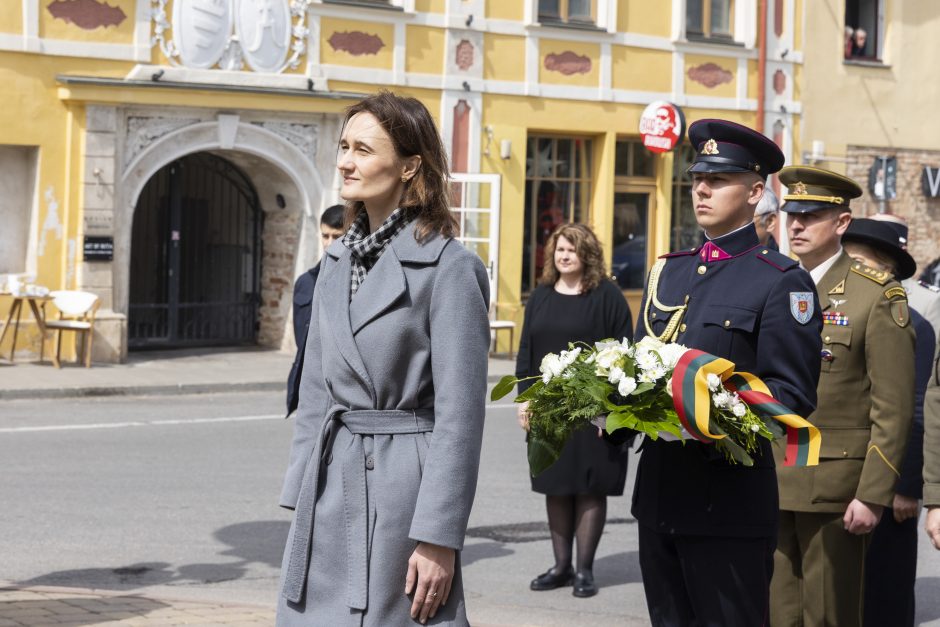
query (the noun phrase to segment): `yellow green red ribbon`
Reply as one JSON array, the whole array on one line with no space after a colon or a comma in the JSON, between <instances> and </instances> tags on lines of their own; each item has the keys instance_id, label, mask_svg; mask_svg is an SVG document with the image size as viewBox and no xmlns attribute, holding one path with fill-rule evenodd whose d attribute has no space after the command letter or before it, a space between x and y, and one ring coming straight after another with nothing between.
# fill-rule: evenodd
<instances>
[{"instance_id":1,"label":"yellow green red ribbon","mask_svg":"<svg viewBox=\"0 0 940 627\"><path fill-rule=\"evenodd\" d=\"M726 388L737 393L753 412L762 418L775 420L785 425L787 441L784 466L818 466L821 441L821 436L817 428L773 398L764 381L748 372L734 372L734 364L728 360L691 348L679 360L674 371L672 381L673 401L681 423L695 439L709 444L728 436L713 432L711 417L712 404L707 378L710 373L719 376Z\"/></svg>"}]
</instances>

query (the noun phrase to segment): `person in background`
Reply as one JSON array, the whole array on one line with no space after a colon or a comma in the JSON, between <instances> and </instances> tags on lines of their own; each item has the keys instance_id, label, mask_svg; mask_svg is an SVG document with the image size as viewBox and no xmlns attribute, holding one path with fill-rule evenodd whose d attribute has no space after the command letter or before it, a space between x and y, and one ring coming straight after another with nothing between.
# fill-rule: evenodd
<instances>
[{"instance_id":1,"label":"person in background","mask_svg":"<svg viewBox=\"0 0 940 627\"><path fill-rule=\"evenodd\" d=\"M885 507L892 506L914 410L914 335L904 289L888 274L852 260L840 243L852 219L849 201L863 193L855 181L830 171L807 166L783 168L778 179L789 188L781 211L786 213L790 246L812 277L823 313L817 410L807 419L821 430L820 460L818 466L778 468L780 504L778 535L771 592L770 623L776 627L837 625L841 627L858 627L862 623L865 552Z\"/></svg>"},{"instance_id":2,"label":"person in background","mask_svg":"<svg viewBox=\"0 0 940 627\"><path fill-rule=\"evenodd\" d=\"M296 410L299 402L299 391L306 341L310 320L311 303L321 264L319 262L304 273L295 282L293 297L293 321L294 335L297 352L288 378L287 393L287 416ZM327 208L320 217L321 255L336 240L344 235L343 221L344 205L338 204Z\"/></svg>"},{"instance_id":3,"label":"person in background","mask_svg":"<svg viewBox=\"0 0 940 627\"><path fill-rule=\"evenodd\" d=\"M925 519L925 532L936 550L940 550L940 340L938 340L932 372L925 395L924 416L924 444L923 448L924 460L923 477L924 475L923 502L927 512Z\"/></svg>"},{"instance_id":4,"label":"person in background","mask_svg":"<svg viewBox=\"0 0 940 627\"><path fill-rule=\"evenodd\" d=\"M901 282L907 293L910 307L924 317L932 325L935 335L940 336L940 288L921 280L915 279L912 275ZM901 248L906 251L910 243L908 225L904 219L893 214L872 214L869 219L885 223L895 231L899 240Z\"/></svg>"},{"instance_id":5,"label":"person in background","mask_svg":"<svg viewBox=\"0 0 940 627\"><path fill-rule=\"evenodd\" d=\"M852 55L852 51L854 38L854 29L850 26L845 26L844 35L844 57L849 59Z\"/></svg>"},{"instance_id":6,"label":"person in background","mask_svg":"<svg viewBox=\"0 0 940 627\"><path fill-rule=\"evenodd\" d=\"M754 222L760 244L772 250L778 251L779 247L776 239L778 232L778 209L779 205L777 196L768 185L764 190L763 196L757 206L754 217Z\"/></svg>"},{"instance_id":7,"label":"person in background","mask_svg":"<svg viewBox=\"0 0 940 627\"><path fill-rule=\"evenodd\" d=\"M570 342L592 343L605 339L630 337L632 316L622 292L607 276L600 244L592 230L583 224L563 224L553 232L546 243L544 267L538 287L532 292L526 306L516 367L516 378L531 377L539 374L539 365L546 354L568 349ZM546 506L555 560L554 566L531 581L530 589L538 591L573 585L574 597L589 597L598 593L593 576L594 557L606 522L608 496L622 496L627 472L627 445L614 445L600 438L595 427L587 425L569 440L557 462L532 480L532 490L546 495ZM518 406L519 425L528 430L527 402ZM577 540L577 568L572 567L572 547ZM532 381L519 383L520 394L531 386Z\"/></svg>"},{"instance_id":8,"label":"person in background","mask_svg":"<svg viewBox=\"0 0 940 627\"><path fill-rule=\"evenodd\" d=\"M868 56L866 52L867 38L867 32L861 28L857 28L854 32L852 42L851 57L863 57Z\"/></svg>"},{"instance_id":9,"label":"person in background","mask_svg":"<svg viewBox=\"0 0 940 627\"><path fill-rule=\"evenodd\" d=\"M936 337L930 324L911 304L910 315L916 335L915 356L915 400L911 430L892 505L888 507L874 531L866 554L864 594L864 625L871 627L894 625L898 627L913 627L915 615L915 593L919 502L923 489L923 409L925 389L931 374L936 343ZM842 238L843 249L852 259L869 267L890 273L903 284L916 271L916 264L905 248L906 239L891 227L900 225L869 219L853 219Z\"/></svg>"}]
</instances>

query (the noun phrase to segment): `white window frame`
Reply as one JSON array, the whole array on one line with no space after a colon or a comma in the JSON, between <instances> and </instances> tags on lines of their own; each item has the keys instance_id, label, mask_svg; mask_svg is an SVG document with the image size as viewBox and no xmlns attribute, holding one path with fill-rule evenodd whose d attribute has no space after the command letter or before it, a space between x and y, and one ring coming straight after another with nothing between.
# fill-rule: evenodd
<instances>
[{"instance_id":1,"label":"white window frame","mask_svg":"<svg viewBox=\"0 0 940 627\"><path fill-rule=\"evenodd\" d=\"M753 48L757 42L757 0L734 0L734 17L732 27L732 42L742 45L746 48ZM688 0L673 0L672 4L673 26L673 38L679 41L683 40L688 41L686 26L686 12ZM712 40L696 38L690 41L697 43L702 43L708 45L721 44L721 39Z\"/></svg>"},{"instance_id":2,"label":"white window frame","mask_svg":"<svg viewBox=\"0 0 940 627\"><path fill-rule=\"evenodd\" d=\"M596 19L595 26L600 30L610 33L617 33L617 0L591 0L595 3ZM528 26L540 26L564 28L567 26L552 24L544 24L538 21L538 6L539 0L525 0L524 11L524 23ZM510 0L500 0L503 1L512 1Z\"/></svg>"}]
</instances>

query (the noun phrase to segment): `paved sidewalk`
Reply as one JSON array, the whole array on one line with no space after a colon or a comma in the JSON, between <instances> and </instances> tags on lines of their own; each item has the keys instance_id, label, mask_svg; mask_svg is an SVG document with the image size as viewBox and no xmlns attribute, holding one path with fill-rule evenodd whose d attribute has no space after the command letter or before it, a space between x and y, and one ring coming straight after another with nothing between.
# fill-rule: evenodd
<instances>
[{"instance_id":1,"label":"paved sidewalk","mask_svg":"<svg viewBox=\"0 0 940 627\"><path fill-rule=\"evenodd\" d=\"M7 627L114 625L154 626L197 625L201 627L223 625L227 627L246 626L266 626L274 624L274 609L267 607L157 598L119 592L49 587L19 587L12 585L0 585L0 626Z\"/></svg>"},{"instance_id":2,"label":"paved sidewalk","mask_svg":"<svg viewBox=\"0 0 940 627\"><path fill-rule=\"evenodd\" d=\"M277 390L284 389L294 355L286 352L248 347L236 348L184 349L173 351L146 351L130 353L127 364L95 364L87 369L75 364L65 364L57 370L49 362L19 361L12 363L0 359L0 399L63 398L88 396L145 395ZM488 378L493 381L514 371L514 361L503 358L490 358Z\"/></svg>"}]
</instances>

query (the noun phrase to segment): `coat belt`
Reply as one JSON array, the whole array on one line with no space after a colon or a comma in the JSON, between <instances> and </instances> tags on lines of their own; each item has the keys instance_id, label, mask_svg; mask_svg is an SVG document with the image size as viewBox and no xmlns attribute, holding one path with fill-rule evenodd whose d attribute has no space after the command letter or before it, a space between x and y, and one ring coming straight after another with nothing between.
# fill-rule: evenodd
<instances>
[{"instance_id":1,"label":"coat belt","mask_svg":"<svg viewBox=\"0 0 940 627\"><path fill-rule=\"evenodd\" d=\"M369 538L367 506L366 458L362 435L413 434L434 431L434 409L400 410L352 410L333 404L324 420L313 453L307 463L295 511L295 519L289 559L282 594L290 602L299 603L303 597L311 555L310 551L321 467L332 460L332 445L339 428L346 428L354 437L353 448L342 456L342 474L346 536L347 589L346 604L352 609L365 610L368 602L368 542Z\"/></svg>"}]
</instances>

